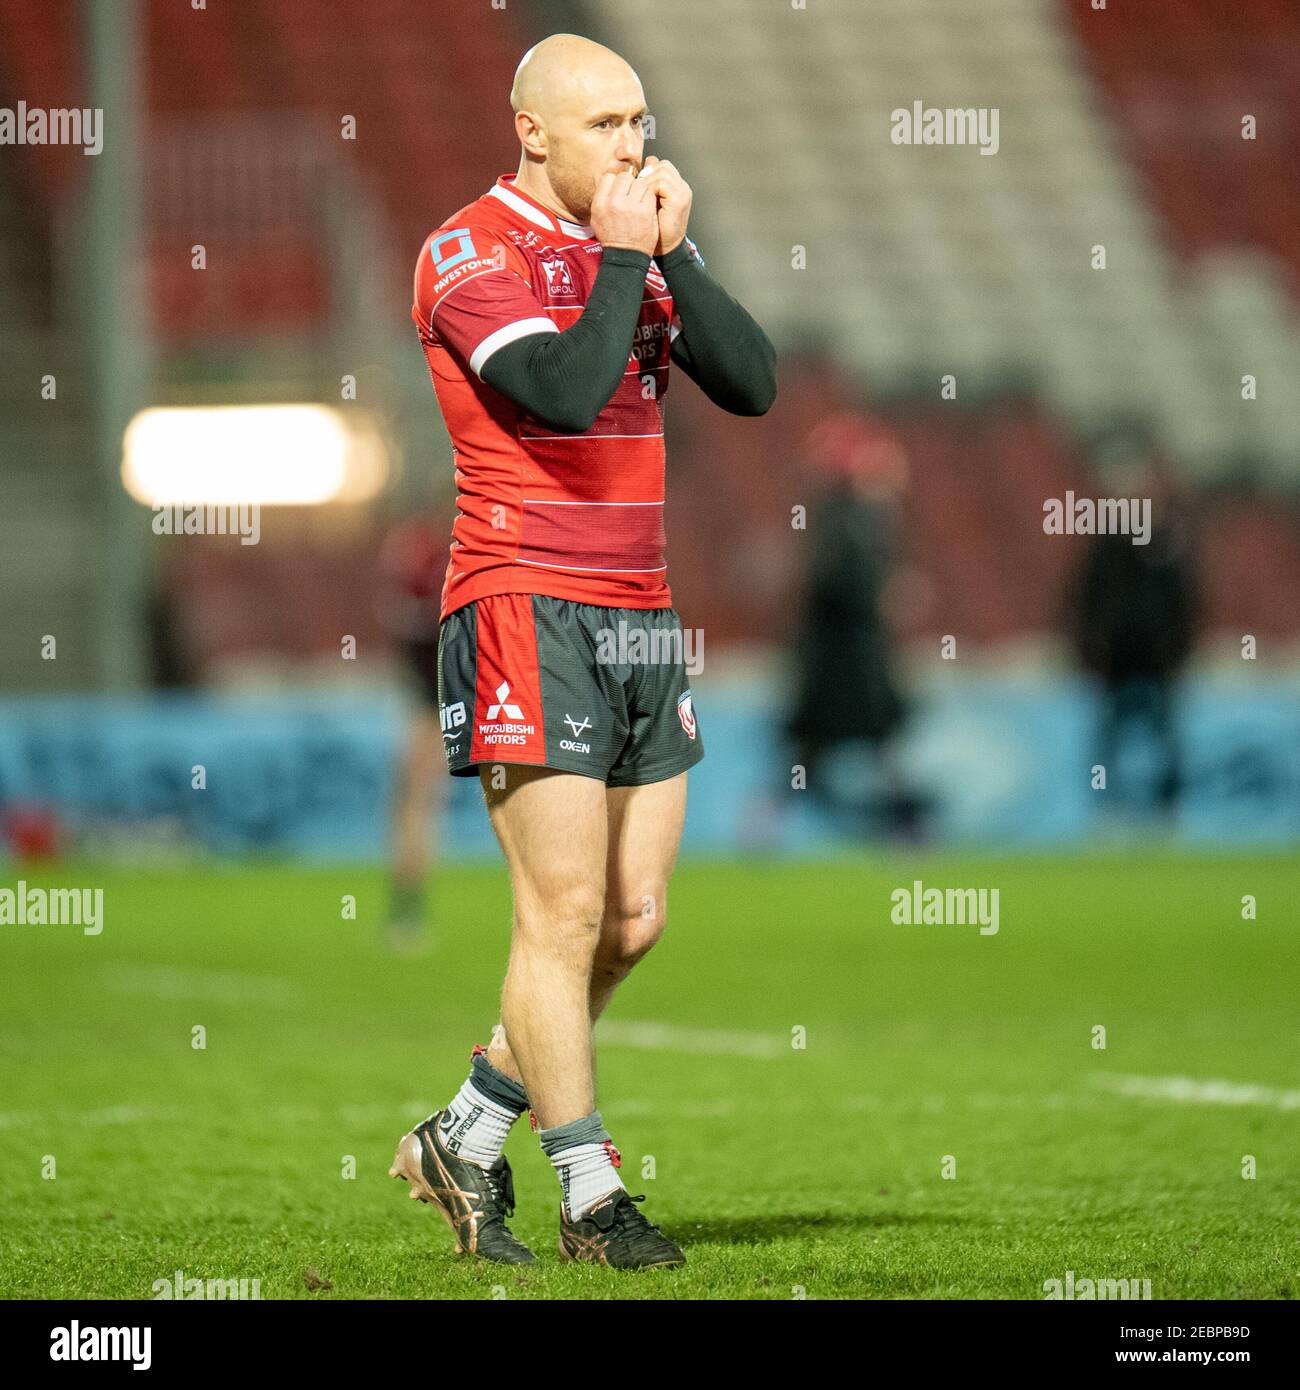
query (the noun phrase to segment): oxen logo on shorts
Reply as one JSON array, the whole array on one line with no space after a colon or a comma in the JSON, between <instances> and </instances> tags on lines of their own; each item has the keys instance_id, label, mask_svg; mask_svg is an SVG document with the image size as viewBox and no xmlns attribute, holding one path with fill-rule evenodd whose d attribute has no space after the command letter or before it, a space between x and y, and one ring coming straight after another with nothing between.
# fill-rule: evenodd
<instances>
[{"instance_id":1,"label":"oxen logo on shorts","mask_svg":"<svg viewBox=\"0 0 1300 1390\"><path fill-rule=\"evenodd\" d=\"M696 719L694 711L691 691L687 690L679 698L677 704L678 714L682 727L690 739L695 740L697 729Z\"/></svg>"},{"instance_id":2,"label":"oxen logo on shorts","mask_svg":"<svg viewBox=\"0 0 1300 1390\"><path fill-rule=\"evenodd\" d=\"M559 747L563 750L587 754L591 753L591 743L580 740L580 736L593 726L590 717L584 716L580 722L566 713L564 721L572 731L573 735L572 739L561 739Z\"/></svg>"}]
</instances>

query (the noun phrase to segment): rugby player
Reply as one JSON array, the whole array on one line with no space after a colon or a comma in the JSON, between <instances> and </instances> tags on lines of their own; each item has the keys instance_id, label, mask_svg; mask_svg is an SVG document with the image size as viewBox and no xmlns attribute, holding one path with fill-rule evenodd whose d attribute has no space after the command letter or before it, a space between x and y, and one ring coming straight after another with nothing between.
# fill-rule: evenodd
<instances>
[{"instance_id":1,"label":"rugby player","mask_svg":"<svg viewBox=\"0 0 1300 1390\"><path fill-rule=\"evenodd\" d=\"M417 699L398 752L392 800L390 851L390 895L385 934L390 948L401 953L416 953L428 943L429 898L431 893L430 840L439 840L448 784L436 756L443 745L437 686L438 601L446 563L445 528L434 516L419 514L398 524L387 535L381 548L377 615L403 657Z\"/></svg>"},{"instance_id":2,"label":"rugby player","mask_svg":"<svg viewBox=\"0 0 1300 1390\"><path fill-rule=\"evenodd\" d=\"M687 770L704 755L664 564L664 406L671 366L679 367L723 410L761 416L775 400L775 352L761 328L711 276L686 229L693 193L673 164L644 155L645 98L637 74L610 49L564 33L531 48L518 67L511 95L520 166L430 234L417 261L413 315L455 453L458 511L441 599L438 678L445 751L452 776L478 776L514 890L512 935L499 1024L454 1098L401 1139L390 1173L443 1213L462 1252L512 1264L534 1259L505 1224L515 1199L503 1147L511 1125L528 1109L562 1186L559 1245L563 1257L625 1268L683 1264L683 1251L645 1217L622 1183L619 1154L596 1106L592 1026L617 986L665 930L667 887L685 816ZM676 659L620 666L608 656L636 648Z\"/></svg>"}]
</instances>

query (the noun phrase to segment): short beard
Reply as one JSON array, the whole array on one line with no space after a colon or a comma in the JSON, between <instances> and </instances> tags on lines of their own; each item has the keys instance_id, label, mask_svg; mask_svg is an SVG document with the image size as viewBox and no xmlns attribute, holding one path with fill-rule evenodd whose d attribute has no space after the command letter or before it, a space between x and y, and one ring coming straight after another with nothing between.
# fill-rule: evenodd
<instances>
[{"instance_id":1,"label":"short beard","mask_svg":"<svg viewBox=\"0 0 1300 1390\"><path fill-rule=\"evenodd\" d=\"M573 219L581 225L589 224L596 182L579 175L572 175L564 168L554 171L548 171L552 188L563 205L568 208Z\"/></svg>"},{"instance_id":2,"label":"short beard","mask_svg":"<svg viewBox=\"0 0 1300 1390\"><path fill-rule=\"evenodd\" d=\"M584 227L591 224L591 204L596 194L596 183L602 180L600 174L591 174L587 167L574 167L563 157L550 162L546 171L556 196L569 210L570 217Z\"/></svg>"}]
</instances>

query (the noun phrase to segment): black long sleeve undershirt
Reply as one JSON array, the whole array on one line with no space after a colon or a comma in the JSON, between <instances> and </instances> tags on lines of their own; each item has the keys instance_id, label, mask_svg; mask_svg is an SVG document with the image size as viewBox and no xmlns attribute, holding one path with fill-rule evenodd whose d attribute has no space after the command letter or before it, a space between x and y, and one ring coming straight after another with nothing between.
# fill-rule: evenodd
<instances>
[{"instance_id":1,"label":"black long sleeve undershirt","mask_svg":"<svg viewBox=\"0 0 1300 1390\"><path fill-rule=\"evenodd\" d=\"M629 248L607 247L583 313L573 325L559 334L541 333L524 337L494 352L482 369L482 379L549 427L574 434L587 431L620 385L640 312L650 255ZM721 408L736 415L761 415L769 409L776 395L775 353L770 340L745 309L708 274L702 263L684 242L658 261L682 326L670 349L671 359Z\"/></svg>"},{"instance_id":2,"label":"black long sleeve undershirt","mask_svg":"<svg viewBox=\"0 0 1300 1390\"><path fill-rule=\"evenodd\" d=\"M762 415L771 407L776 395L775 351L769 339L752 317L707 271L685 241L657 261L674 300L674 310L681 320L681 330L671 348L672 361L697 383L713 403L730 413L746 416Z\"/></svg>"},{"instance_id":3,"label":"black long sleeve undershirt","mask_svg":"<svg viewBox=\"0 0 1300 1390\"><path fill-rule=\"evenodd\" d=\"M640 312L650 255L630 248L606 247L588 301L577 321L561 333L528 335L497 350L482 367L482 379L548 426L565 432L582 433L588 430L621 383Z\"/></svg>"}]
</instances>

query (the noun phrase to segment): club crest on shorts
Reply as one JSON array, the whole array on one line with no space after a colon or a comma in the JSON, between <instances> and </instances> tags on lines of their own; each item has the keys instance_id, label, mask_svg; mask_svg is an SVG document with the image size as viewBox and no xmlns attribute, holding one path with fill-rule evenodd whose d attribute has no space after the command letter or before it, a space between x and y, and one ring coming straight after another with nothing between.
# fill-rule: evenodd
<instances>
[{"instance_id":1,"label":"club crest on shorts","mask_svg":"<svg viewBox=\"0 0 1300 1390\"><path fill-rule=\"evenodd\" d=\"M689 738L693 740L696 738L697 727L691 691L687 690L679 698L677 702L678 717L684 730Z\"/></svg>"}]
</instances>

